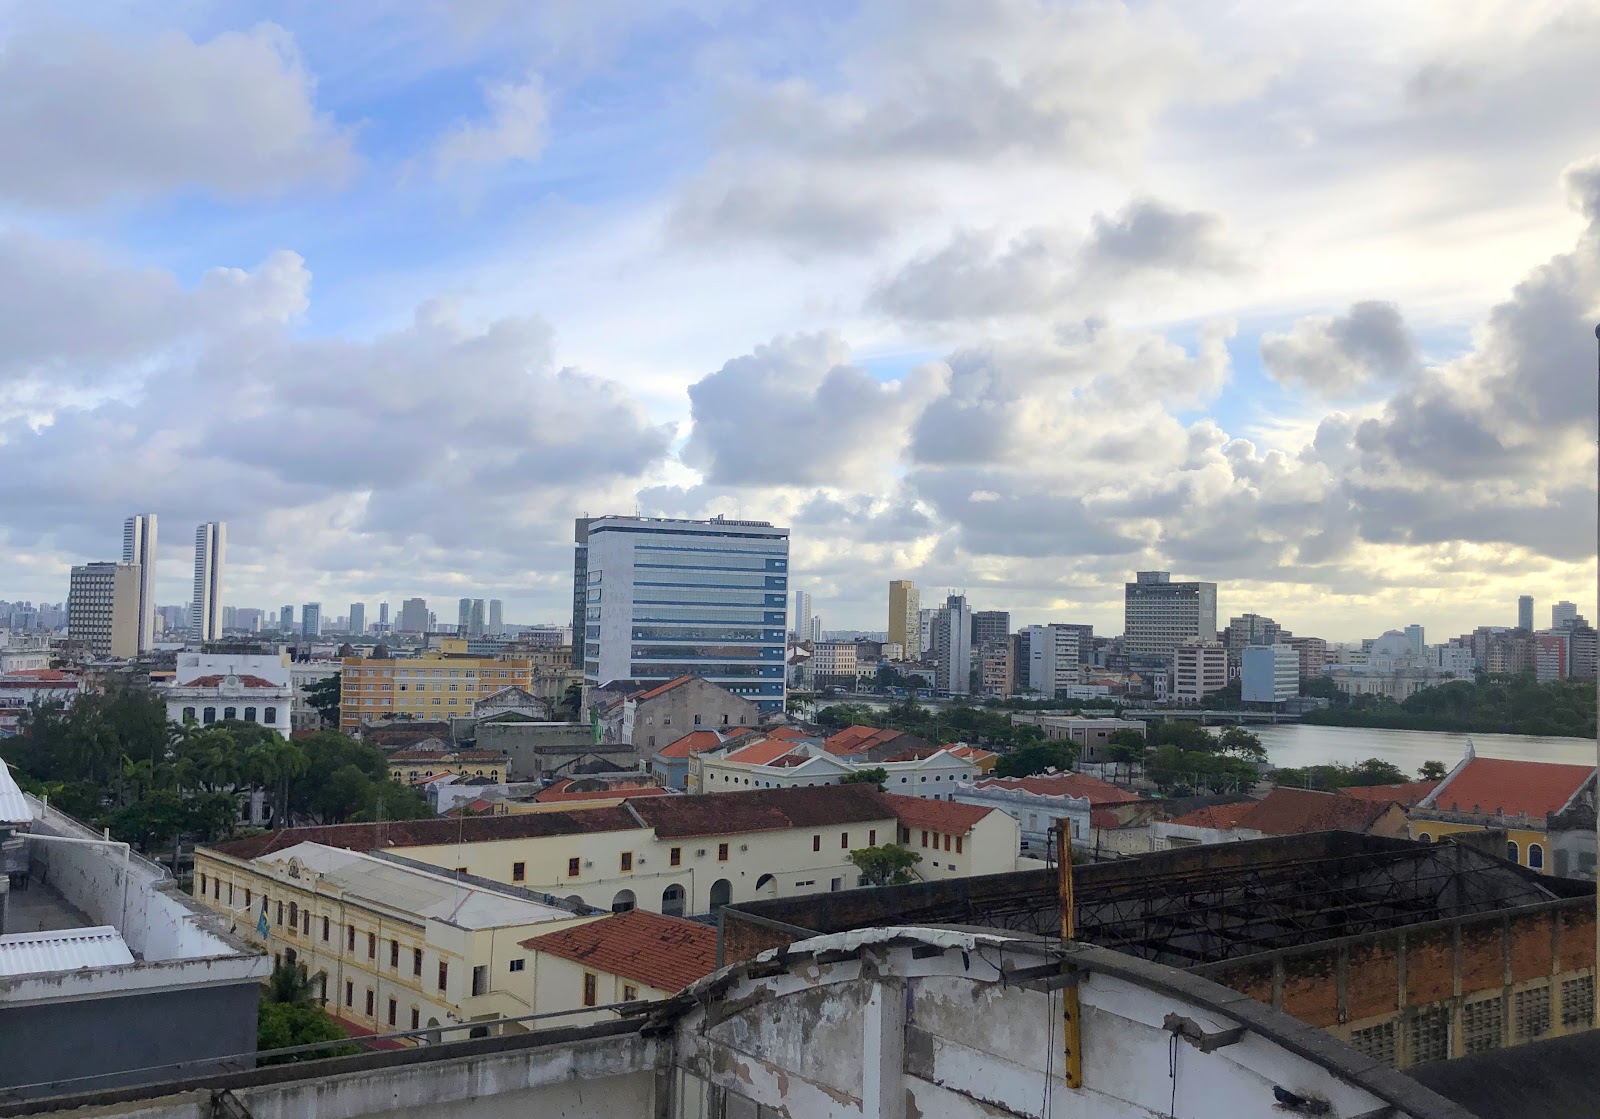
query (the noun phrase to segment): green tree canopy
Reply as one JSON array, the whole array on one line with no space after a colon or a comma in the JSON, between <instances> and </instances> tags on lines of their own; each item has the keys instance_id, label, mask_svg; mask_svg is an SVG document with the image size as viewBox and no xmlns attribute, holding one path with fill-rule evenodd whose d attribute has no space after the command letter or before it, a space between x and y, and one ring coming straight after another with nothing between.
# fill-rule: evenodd
<instances>
[{"instance_id":1,"label":"green tree canopy","mask_svg":"<svg viewBox=\"0 0 1600 1119\"><path fill-rule=\"evenodd\" d=\"M1423 780L1441 780L1447 776L1448 770L1444 763L1436 760L1430 760L1424 762L1418 770L1419 778Z\"/></svg>"},{"instance_id":2,"label":"green tree canopy","mask_svg":"<svg viewBox=\"0 0 1600 1119\"><path fill-rule=\"evenodd\" d=\"M886 787L889 777L887 770L881 767L873 767L868 769L858 770L846 775L840 779L840 784L863 783L873 784L882 792Z\"/></svg>"},{"instance_id":3,"label":"green tree canopy","mask_svg":"<svg viewBox=\"0 0 1600 1119\"><path fill-rule=\"evenodd\" d=\"M317 711L323 724L337 726L340 719L340 708L342 684L342 672L337 672L316 681L305 689L308 705Z\"/></svg>"},{"instance_id":4,"label":"green tree canopy","mask_svg":"<svg viewBox=\"0 0 1600 1119\"><path fill-rule=\"evenodd\" d=\"M870 885L878 886L907 884L913 880L913 868L922 861L920 854L898 844L883 844L849 851L848 858Z\"/></svg>"},{"instance_id":5,"label":"green tree canopy","mask_svg":"<svg viewBox=\"0 0 1600 1119\"><path fill-rule=\"evenodd\" d=\"M1021 777L1041 774L1052 768L1059 771L1069 771L1077 757L1076 751L1069 743L1055 741L1030 743L1000 757L993 771L996 777Z\"/></svg>"}]
</instances>

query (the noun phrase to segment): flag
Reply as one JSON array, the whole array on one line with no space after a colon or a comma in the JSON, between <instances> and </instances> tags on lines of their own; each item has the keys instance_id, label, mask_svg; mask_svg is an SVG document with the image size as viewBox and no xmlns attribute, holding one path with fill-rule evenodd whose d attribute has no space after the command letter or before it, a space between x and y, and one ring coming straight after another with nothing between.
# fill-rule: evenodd
<instances>
[{"instance_id":1,"label":"flag","mask_svg":"<svg viewBox=\"0 0 1600 1119\"><path fill-rule=\"evenodd\" d=\"M259 918L256 924L256 928L259 934L263 937L267 937L269 933L268 910L268 900L265 894L262 896L261 909Z\"/></svg>"}]
</instances>

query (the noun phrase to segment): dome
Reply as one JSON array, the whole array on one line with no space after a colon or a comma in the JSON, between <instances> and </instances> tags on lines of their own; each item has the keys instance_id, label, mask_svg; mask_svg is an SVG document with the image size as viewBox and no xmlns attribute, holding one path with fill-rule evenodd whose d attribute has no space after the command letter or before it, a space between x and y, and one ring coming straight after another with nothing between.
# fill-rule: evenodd
<instances>
[{"instance_id":1,"label":"dome","mask_svg":"<svg viewBox=\"0 0 1600 1119\"><path fill-rule=\"evenodd\" d=\"M1389 629L1374 644L1370 652L1370 656L1379 657L1385 656L1392 657L1401 657L1410 655L1413 651L1410 641L1403 632Z\"/></svg>"}]
</instances>

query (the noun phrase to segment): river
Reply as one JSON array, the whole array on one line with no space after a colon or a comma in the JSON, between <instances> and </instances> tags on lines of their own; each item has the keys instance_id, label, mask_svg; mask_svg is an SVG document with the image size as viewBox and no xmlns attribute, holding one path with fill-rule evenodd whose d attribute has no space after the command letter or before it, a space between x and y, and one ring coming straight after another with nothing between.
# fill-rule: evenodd
<instances>
[{"instance_id":1,"label":"river","mask_svg":"<svg viewBox=\"0 0 1600 1119\"><path fill-rule=\"evenodd\" d=\"M1439 760L1449 769L1461 758L1469 737L1478 756L1592 765L1596 764L1596 742L1579 738L1530 736L1498 734L1463 734L1409 730L1356 728L1298 724L1247 727L1259 736L1273 766L1294 767L1331 763L1354 764L1371 757L1391 762L1413 778L1424 761Z\"/></svg>"}]
</instances>

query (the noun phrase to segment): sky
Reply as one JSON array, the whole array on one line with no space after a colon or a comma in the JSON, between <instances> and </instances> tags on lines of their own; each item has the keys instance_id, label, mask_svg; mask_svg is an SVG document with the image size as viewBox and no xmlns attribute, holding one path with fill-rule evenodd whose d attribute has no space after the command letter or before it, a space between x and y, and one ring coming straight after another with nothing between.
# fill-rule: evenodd
<instances>
[{"instance_id":1,"label":"sky","mask_svg":"<svg viewBox=\"0 0 1600 1119\"><path fill-rule=\"evenodd\" d=\"M1219 582L1219 614L1266 613L1297 633L1345 641L1420 622L1434 641L1485 624L1513 624L1519 593L1595 615L1596 323L1600 288L1600 0L1144 3L934 0L778 5L742 0L402 0L0 3L0 598L62 601L71 564L118 557L124 516L160 517L159 601L186 603L195 524L220 518L230 526L225 602L258 608L320 600L326 616L421 595L447 620L460 595L504 599L508 622L568 618L573 517L604 512L755 518L792 526L792 585L809 590L828 628L884 628L888 579L914 578L928 603L952 588L1022 624L1069 620L1120 633L1122 586L1140 568Z\"/></svg>"}]
</instances>

